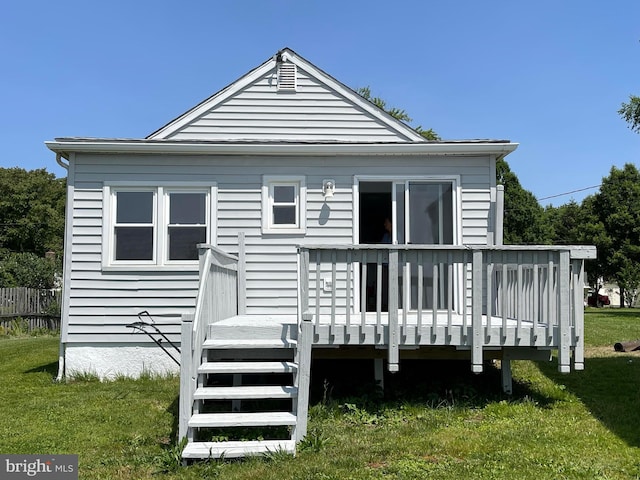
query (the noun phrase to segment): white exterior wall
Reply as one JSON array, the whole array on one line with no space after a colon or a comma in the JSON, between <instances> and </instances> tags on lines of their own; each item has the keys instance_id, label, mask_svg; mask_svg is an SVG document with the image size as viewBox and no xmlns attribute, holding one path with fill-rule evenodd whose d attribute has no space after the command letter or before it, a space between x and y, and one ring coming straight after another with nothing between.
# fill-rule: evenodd
<instances>
[{"instance_id":1,"label":"white exterior wall","mask_svg":"<svg viewBox=\"0 0 640 480\"><path fill-rule=\"evenodd\" d=\"M302 68L298 68L298 86L295 92L278 91L276 67L223 102L216 104L208 111L166 138L173 140L228 140L301 141L406 142L407 137L393 131L379 119L358 108L336 91L308 74Z\"/></svg>"},{"instance_id":2,"label":"white exterior wall","mask_svg":"<svg viewBox=\"0 0 640 480\"><path fill-rule=\"evenodd\" d=\"M356 175L379 176L382 182L389 176L459 176L462 201L462 239L465 244L486 244L489 221L491 177L490 157L330 157L195 157L84 155L76 154L73 174L74 190L72 241L65 254L71 255L67 304L68 318L62 341L67 344L66 372L89 372L104 376L113 374L115 357L123 366L132 363L122 372L149 370L148 354L141 355L137 345L152 345L161 372L170 359L145 336L125 326L137 320L137 313L148 310L158 327L174 341L179 342L181 313L191 313L194 309L198 278L197 265L182 271L171 270L139 271L135 269L111 271L102 267L103 230L103 183L123 181L163 185L163 181L183 185L209 183L217 185L217 229L212 232L212 242L233 255L238 251L238 232L245 232L247 260L247 313L295 313L297 306L297 267L296 244L352 244L354 231L352 186ZM262 234L262 195L263 176L296 175L305 177L307 190L306 235ZM336 189L333 198L325 202L321 189L324 178L336 179Z\"/></svg>"},{"instance_id":3,"label":"white exterior wall","mask_svg":"<svg viewBox=\"0 0 640 480\"><path fill-rule=\"evenodd\" d=\"M162 270L143 272L135 270L102 271L102 182L119 181L153 183L178 182L188 187L190 182L209 182L218 186L217 230L213 240L221 249L237 254L237 236L239 231L245 232L247 253L247 304L249 312L269 309L294 314L296 306L296 244L352 244L354 226L352 188L354 175L380 175L381 181L392 171L394 176L459 175L461 179L462 209L462 237L465 244L486 244L490 203L489 159L440 157L427 159L400 157L391 161L387 158L271 158L151 157L125 158L107 156L77 157L76 162L70 299L69 341L136 341L140 338L122 326L135 320L138 312L148 310L157 322L167 325L167 331L177 336L180 314L192 311L197 285L197 266L189 271ZM262 175L302 175L306 177L307 193L307 235L262 235ZM336 180L335 196L325 204L321 191L322 180L328 176Z\"/></svg>"}]
</instances>

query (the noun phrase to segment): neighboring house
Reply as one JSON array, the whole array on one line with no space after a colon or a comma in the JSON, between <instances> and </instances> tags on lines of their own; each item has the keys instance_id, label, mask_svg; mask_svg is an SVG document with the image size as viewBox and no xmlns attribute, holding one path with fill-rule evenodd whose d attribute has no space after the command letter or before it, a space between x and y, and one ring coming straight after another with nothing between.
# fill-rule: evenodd
<instances>
[{"instance_id":1,"label":"neighboring house","mask_svg":"<svg viewBox=\"0 0 640 480\"><path fill-rule=\"evenodd\" d=\"M69 374L91 372L103 376L175 369L171 359L149 339L127 327L147 310L160 330L182 348L180 434L189 438L184 458L238 456L275 449L292 450L305 433L310 357L374 358L376 378L382 382L384 362L390 372L399 370L403 358L467 358L478 373L487 359L502 359L504 390L511 390L510 359L547 357L557 348L560 371L583 368L583 259L595 256L594 247L502 246L502 189L496 185L495 163L518 145L504 140L428 141L289 49L284 49L232 84L143 139L60 138L46 143L69 172L60 371ZM275 429L271 440L216 442L211 437L230 436L215 429L231 426ZM260 379L274 373L283 383L258 385ZM254 400L271 405L257 413Z\"/></svg>"}]
</instances>

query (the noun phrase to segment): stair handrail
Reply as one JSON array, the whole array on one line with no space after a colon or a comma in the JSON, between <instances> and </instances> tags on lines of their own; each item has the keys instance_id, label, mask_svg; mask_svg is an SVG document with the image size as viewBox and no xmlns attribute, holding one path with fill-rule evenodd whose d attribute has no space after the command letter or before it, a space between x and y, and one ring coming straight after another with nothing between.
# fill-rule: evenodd
<instances>
[{"instance_id":1,"label":"stair handrail","mask_svg":"<svg viewBox=\"0 0 640 480\"><path fill-rule=\"evenodd\" d=\"M197 380L197 371L202 358L202 351L209 324L236 315L238 310L238 288L237 284L238 268L238 257L227 253L212 245L204 244L198 244L199 258L199 283L194 314L183 314L181 369L180 406L179 435L180 439L188 436L188 420L193 404Z\"/></svg>"}]
</instances>

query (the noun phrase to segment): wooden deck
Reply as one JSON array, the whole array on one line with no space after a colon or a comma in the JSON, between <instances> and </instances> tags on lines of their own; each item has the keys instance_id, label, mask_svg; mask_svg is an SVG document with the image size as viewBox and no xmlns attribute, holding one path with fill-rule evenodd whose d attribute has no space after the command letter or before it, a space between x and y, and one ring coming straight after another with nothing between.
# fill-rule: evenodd
<instances>
[{"instance_id":1,"label":"wooden deck","mask_svg":"<svg viewBox=\"0 0 640 480\"><path fill-rule=\"evenodd\" d=\"M546 358L556 350L560 372L584 369L583 306L584 259L595 258L595 248L578 246L476 247L441 245L346 245L299 247L298 313L286 316L276 310L246 314L244 251L236 258L208 245L201 248L201 277L195 314L183 317L179 437L189 439L183 458L226 456L228 451L241 456L265 452L264 444L207 441L206 433L209 429L258 426L264 420L271 426L285 428L290 433L275 441L291 450L305 436L312 349L337 356L356 347L359 353L375 358L376 377L382 378L382 351L390 372L398 371L401 359L411 352L429 352L437 358L451 358L451 351L469 360L473 372L481 372L487 358L501 358L504 391L511 392L511 359ZM289 402L283 411L243 412L244 401ZM286 378L279 387L244 382L243 378L269 371ZM207 410L224 401L232 410L220 413ZM232 374L233 384L223 385L218 382Z\"/></svg>"},{"instance_id":2,"label":"wooden deck","mask_svg":"<svg viewBox=\"0 0 640 480\"><path fill-rule=\"evenodd\" d=\"M328 317L313 324L312 346L383 346L388 344L389 320L389 312L382 312L379 318L376 312L367 312L364 323L350 324L346 315L336 315L333 321ZM406 346L455 346L464 349L467 345L467 338L473 333L468 319L457 313L450 316L446 311L438 312L435 323L430 316L419 324L417 312L408 312L406 318L401 310L398 314L406 320L400 324L400 344ZM509 347L513 346L543 348L554 348L557 344L559 331L558 327L545 323L528 321L483 315L481 320L485 347ZM279 336L298 340L297 319L296 315L245 314L231 317L211 325L209 337L222 341L234 339L252 332L255 342ZM575 338L576 332L572 330L571 335Z\"/></svg>"}]
</instances>

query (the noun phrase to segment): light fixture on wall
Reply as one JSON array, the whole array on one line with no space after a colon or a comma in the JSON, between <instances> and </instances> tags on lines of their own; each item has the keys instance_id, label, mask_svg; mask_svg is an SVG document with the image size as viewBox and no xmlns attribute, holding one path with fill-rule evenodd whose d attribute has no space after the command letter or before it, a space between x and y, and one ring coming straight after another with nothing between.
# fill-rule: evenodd
<instances>
[{"instance_id":1,"label":"light fixture on wall","mask_svg":"<svg viewBox=\"0 0 640 480\"><path fill-rule=\"evenodd\" d=\"M323 195L325 199L333 197L335 188L335 180L331 179L325 179L322 183L322 189Z\"/></svg>"}]
</instances>

